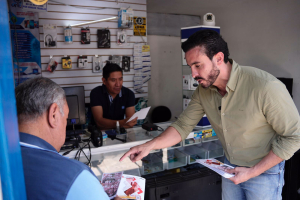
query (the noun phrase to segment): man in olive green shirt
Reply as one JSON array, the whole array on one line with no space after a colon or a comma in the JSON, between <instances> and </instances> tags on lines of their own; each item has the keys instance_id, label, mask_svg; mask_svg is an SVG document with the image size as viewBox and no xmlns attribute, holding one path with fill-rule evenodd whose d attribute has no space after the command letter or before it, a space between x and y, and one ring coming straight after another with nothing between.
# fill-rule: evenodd
<instances>
[{"instance_id":1,"label":"man in olive green shirt","mask_svg":"<svg viewBox=\"0 0 300 200\"><path fill-rule=\"evenodd\" d=\"M226 156L225 163L235 166L236 168L227 172L236 174L230 180L222 178L222 198L226 200L260 200L272 200L281 199L281 193L283 185L284 161L290 158L300 147L300 121L299 114L290 95L283 84L273 76L261 70L251 67L240 66L235 61L228 59L229 51L226 43L219 34L211 30L205 30L193 34L182 46L188 64L191 68L192 76L201 84L194 93L187 109L182 113L177 121L158 137L142 145L134 147L121 158L121 160L128 155L133 162L141 159L154 149L159 149L171 146L185 139L205 113L221 142Z\"/></svg>"}]
</instances>

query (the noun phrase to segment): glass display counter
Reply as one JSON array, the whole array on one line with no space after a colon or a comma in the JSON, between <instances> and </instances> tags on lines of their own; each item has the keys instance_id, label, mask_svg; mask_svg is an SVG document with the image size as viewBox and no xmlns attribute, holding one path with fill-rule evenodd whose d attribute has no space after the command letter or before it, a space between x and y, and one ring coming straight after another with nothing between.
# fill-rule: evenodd
<instances>
[{"instance_id":1,"label":"glass display counter","mask_svg":"<svg viewBox=\"0 0 300 200\"><path fill-rule=\"evenodd\" d=\"M198 145L198 147L206 151L207 151L207 158L215 158L219 157L224 156L224 151L222 147L218 142L219 141L214 141L212 142L203 143L200 145Z\"/></svg>"},{"instance_id":2,"label":"glass display counter","mask_svg":"<svg viewBox=\"0 0 300 200\"><path fill-rule=\"evenodd\" d=\"M119 160L130 148L144 143L159 135L164 131L156 131L148 132L140 127L134 127L136 128L127 129L126 143L118 140L112 140L108 138L103 142L103 146L96 148L92 147L90 152L88 148L82 149L88 158L91 151L91 168L100 181L103 173L113 173L123 171L122 173L140 176L180 167L194 163L196 159L211 158L215 158L224 155L222 147L218 141L208 142L203 143L203 141L194 141L189 144L185 141L185 145L181 142L171 147L159 150L154 150L147 156L140 161L134 163L127 157L121 163ZM78 150L73 150L65 157L74 158ZM162 129L166 129L171 123L161 123L163 124L158 124ZM87 159L82 152L79 160L82 162L87 162Z\"/></svg>"},{"instance_id":3,"label":"glass display counter","mask_svg":"<svg viewBox=\"0 0 300 200\"><path fill-rule=\"evenodd\" d=\"M187 155L180 151L181 150L175 149L171 149L167 151L167 158L168 160L167 165L167 169L172 169L180 167L187 165Z\"/></svg>"},{"instance_id":4,"label":"glass display counter","mask_svg":"<svg viewBox=\"0 0 300 200\"><path fill-rule=\"evenodd\" d=\"M145 157L141 160L136 162L136 163L139 167L141 175L145 175L154 173L159 172L165 170L164 168L163 157L163 153L161 150L158 152L151 153Z\"/></svg>"},{"instance_id":5,"label":"glass display counter","mask_svg":"<svg viewBox=\"0 0 300 200\"><path fill-rule=\"evenodd\" d=\"M183 152L184 153L188 156L187 157L188 164L192 164L196 162L196 159L204 159L208 158L208 152L206 150L199 147L195 145L191 146L188 146L184 147Z\"/></svg>"}]
</instances>

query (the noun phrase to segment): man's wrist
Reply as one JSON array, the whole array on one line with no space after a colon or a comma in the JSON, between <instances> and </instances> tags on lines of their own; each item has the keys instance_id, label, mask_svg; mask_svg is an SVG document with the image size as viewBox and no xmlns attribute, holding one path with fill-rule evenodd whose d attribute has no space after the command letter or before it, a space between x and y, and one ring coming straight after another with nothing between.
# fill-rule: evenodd
<instances>
[{"instance_id":1,"label":"man's wrist","mask_svg":"<svg viewBox=\"0 0 300 200\"><path fill-rule=\"evenodd\" d=\"M250 175L251 173L251 178L258 176L263 172L260 172L260 171L257 166L258 165L255 165L249 169L251 169L250 173L251 171Z\"/></svg>"},{"instance_id":2,"label":"man's wrist","mask_svg":"<svg viewBox=\"0 0 300 200\"><path fill-rule=\"evenodd\" d=\"M154 139L147 142L150 148L150 152L152 150L158 149L156 147L158 138L154 138Z\"/></svg>"}]
</instances>

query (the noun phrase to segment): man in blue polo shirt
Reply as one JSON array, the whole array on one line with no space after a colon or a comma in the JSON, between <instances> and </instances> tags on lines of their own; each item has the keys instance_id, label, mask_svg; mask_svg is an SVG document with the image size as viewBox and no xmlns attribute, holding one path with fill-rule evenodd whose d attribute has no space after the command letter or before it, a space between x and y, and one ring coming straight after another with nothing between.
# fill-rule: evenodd
<instances>
[{"instance_id":1,"label":"man in blue polo shirt","mask_svg":"<svg viewBox=\"0 0 300 200\"><path fill-rule=\"evenodd\" d=\"M69 111L64 91L61 87L49 79L43 77L28 80L18 86L15 90L18 116L18 120L20 135L20 141L23 165L27 198L28 200L41 199L77 200L81 199L98 200L110 200L105 192L99 181L89 167L78 161L66 158L62 156L58 153L61 147L65 142L67 119Z\"/></svg>"},{"instance_id":2,"label":"man in blue polo shirt","mask_svg":"<svg viewBox=\"0 0 300 200\"><path fill-rule=\"evenodd\" d=\"M123 73L121 68L116 64L111 63L107 63L103 69L103 76L102 80L104 84L95 88L91 91L90 98L90 104L95 123L99 128L104 129L108 129L115 128L118 120L120 127L129 128L134 126L137 122L137 118L127 123L129 119L135 112L134 103L135 105L135 97L133 92L129 89L123 86Z\"/></svg>"}]
</instances>

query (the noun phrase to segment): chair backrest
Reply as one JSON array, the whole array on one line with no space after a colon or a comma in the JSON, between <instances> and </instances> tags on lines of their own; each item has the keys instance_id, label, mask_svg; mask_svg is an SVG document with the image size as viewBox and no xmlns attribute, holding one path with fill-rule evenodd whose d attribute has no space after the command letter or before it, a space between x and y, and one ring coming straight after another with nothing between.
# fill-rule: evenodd
<instances>
[{"instance_id":1,"label":"chair backrest","mask_svg":"<svg viewBox=\"0 0 300 200\"><path fill-rule=\"evenodd\" d=\"M151 119L152 123L165 122L170 120L171 118L171 112L169 108L165 106L158 106L154 108L152 112Z\"/></svg>"}]
</instances>

